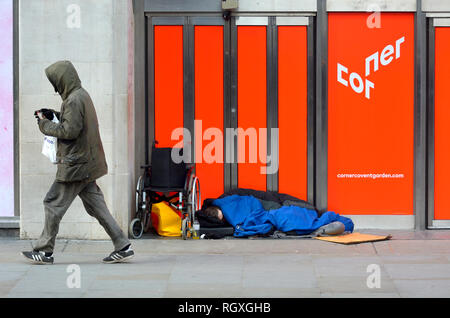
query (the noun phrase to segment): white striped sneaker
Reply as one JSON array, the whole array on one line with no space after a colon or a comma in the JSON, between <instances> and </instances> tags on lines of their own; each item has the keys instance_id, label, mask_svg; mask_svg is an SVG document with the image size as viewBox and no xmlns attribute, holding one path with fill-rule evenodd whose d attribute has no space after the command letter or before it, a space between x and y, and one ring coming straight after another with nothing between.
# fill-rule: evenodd
<instances>
[{"instance_id":1,"label":"white striped sneaker","mask_svg":"<svg viewBox=\"0 0 450 318\"><path fill-rule=\"evenodd\" d=\"M116 251L112 252L109 256L103 259L103 263L116 263L123 262L133 257L134 256L134 252L131 247L130 245L127 250L123 251Z\"/></svg>"},{"instance_id":2,"label":"white striped sneaker","mask_svg":"<svg viewBox=\"0 0 450 318\"><path fill-rule=\"evenodd\" d=\"M44 252L40 251L26 251L22 252L22 254L26 259L30 261L34 264L45 264L49 265L53 264L54 260L53 256L46 256Z\"/></svg>"}]
</instances>

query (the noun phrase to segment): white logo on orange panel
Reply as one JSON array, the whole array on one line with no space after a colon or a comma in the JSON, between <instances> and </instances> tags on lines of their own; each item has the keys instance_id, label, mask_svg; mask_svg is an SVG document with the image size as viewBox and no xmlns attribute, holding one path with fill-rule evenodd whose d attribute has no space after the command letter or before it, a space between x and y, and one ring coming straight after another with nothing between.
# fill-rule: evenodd
<instances>
[{"instance_id":1,"label":"white logo on orange panel","mask_svg":"<svg viewBox=\"0 0 450 318\"><path fill-rule=\"evenodd\" d=\"M371 55L365 59L365 76L364 78L356 72L351 72L349 76L346 76L349 72L348 68L337 62L337 81L345 86L350 86L358 94L364 92L367 99L370 99L371 95L371 90L375 89L375 84L366 78L371 74L372 68L374 73L379 70L379 65L386 66L390 64L394 59L394 53L395 55L395 59L399 59L401 55L400 52L400 45L406 41L404 36L395 41L395 47L391 44L387 45L381 52L381 55L378 51Z\"/></svg>"}]
</instances>

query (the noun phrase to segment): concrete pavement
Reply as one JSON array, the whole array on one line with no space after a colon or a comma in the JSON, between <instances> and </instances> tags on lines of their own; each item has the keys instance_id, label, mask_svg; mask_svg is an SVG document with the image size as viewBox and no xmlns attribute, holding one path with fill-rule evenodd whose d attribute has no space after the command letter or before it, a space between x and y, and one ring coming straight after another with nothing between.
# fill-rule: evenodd
<instances>
[{"instance_id":1,"label":"concrete pavement","mask_svg":"<svg viewBox=\"0 0 450 318\"><path fill-rule=\"evenodd\" d=\"M57 240L54 265L31 265L19 254L23 250L30 250L32 241L9 238L0 238L0 297L22 298L27 297L77 298L82 297L144 297L221 298L238 297L242 298L341 297L450 297L450 230L418 231L401 231L361 230L360 233L381 234L392 234L392 240L352 245L344 245L311 239L232 239L214 240L144 239L131 241L136 254L130 262L119 264L103 264L100 260L112 251L112 244L108 241Z\"/></svg>"}]
</instances>

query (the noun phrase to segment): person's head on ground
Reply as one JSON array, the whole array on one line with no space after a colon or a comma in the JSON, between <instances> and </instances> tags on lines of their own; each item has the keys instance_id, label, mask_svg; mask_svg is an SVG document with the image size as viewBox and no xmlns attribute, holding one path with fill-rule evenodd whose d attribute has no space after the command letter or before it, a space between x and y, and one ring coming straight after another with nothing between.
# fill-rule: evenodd
<instances>
[{"instance_id":1,"label":"person's head on ground","mask_svg":"<svg viewBox=\"0 0 450 318\"><path fill-rule=\"evenodd\" d=\"M209 217L215 218L222 221L224 217L222 212L220 208L216 206L212 205L204 209L204 214Z\"/></svg>"}]
</instances>

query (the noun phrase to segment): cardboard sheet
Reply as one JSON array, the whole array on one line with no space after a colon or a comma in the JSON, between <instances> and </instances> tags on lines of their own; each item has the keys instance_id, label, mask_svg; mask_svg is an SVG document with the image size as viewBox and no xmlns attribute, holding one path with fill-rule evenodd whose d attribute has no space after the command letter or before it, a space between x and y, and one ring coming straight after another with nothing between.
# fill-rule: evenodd
<instances>
[{"instance_id":1,"label":"cardboard sheet","mask_svg":"<svg viewBox=\"0 0 450 318\"><path fill-rule=\"evenodd\" d=\"M315 239L332 242L343 244L352 244L370 242L378 241L387 240L391 238L391 235L379 236L381 235L364 234L356 232L352 233L343 235L335 236L314 237Z\"/></svg>"}]
</instances>

